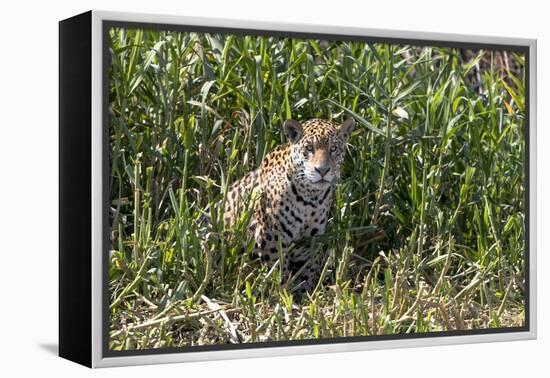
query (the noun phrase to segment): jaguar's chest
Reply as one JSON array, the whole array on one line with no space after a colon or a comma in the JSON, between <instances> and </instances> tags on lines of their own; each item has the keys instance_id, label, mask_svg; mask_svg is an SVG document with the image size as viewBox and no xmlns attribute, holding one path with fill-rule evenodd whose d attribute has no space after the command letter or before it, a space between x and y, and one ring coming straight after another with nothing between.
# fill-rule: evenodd
<instances>
[{"instance_id":1,"label":"jaguar's chest","mask_svg":"<svg viewBox=\"0 0 550 378\"><path fill-rule=\"evenodd\" d=\"M271 198L266 198L270 205L267 206L268 212L268 217L272 226L282 228L288 237L287 240L297 240L313 236L324 233L331 206L332 199L333 185L321 185L311 186L304 183L291 180L287 178L288 179L277 182L266 183L266 187L267 193L271 193Z\"/></svg>"}]
</instances>

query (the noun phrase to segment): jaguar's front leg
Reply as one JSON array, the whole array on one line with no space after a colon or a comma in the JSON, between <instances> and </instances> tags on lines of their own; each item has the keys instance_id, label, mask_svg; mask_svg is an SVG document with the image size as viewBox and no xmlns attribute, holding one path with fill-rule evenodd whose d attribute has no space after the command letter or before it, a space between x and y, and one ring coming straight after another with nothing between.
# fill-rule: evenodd
<instances>
[{"instance_id":1,"label":"jaguar's front leg","mask_svg":"<svg viewBox=\"0 0 550 378\"><path fill-rule=\"evenodd\" d=\"M256 228L255 233L255 247L256 253L261 259L262 263L270 267L271 267L278 262L280 267L282 264L282 272L283 280L286 280L289 276L290 272L288 260L284 254L284 248L286 247L286 243L280 239L279 233L275 232L263 225L259 224ZM282 247L281 254L279 252L279 247ZM282 254L283 261L280 260Z\"/></svg>"},{"instance_id":2,"label":"jaguar's front leg","mask_svg":"<svg viewBox=\"0 0 550 378\"><path fill-rule=\"evenodd\" d=\"M312 293L319 281L323 260L323 252L316 247L310 246L308 247L297 247L290 253L289 260L289 268L294 278L294 285L297 289L297 294L301 297L306 293Z\"/></svg>"}]
</instances>

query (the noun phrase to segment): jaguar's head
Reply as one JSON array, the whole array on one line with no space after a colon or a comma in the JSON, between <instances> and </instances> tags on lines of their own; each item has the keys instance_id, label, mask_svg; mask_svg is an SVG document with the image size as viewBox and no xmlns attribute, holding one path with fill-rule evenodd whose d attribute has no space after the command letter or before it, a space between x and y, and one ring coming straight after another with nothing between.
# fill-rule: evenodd
<instances>
[{"instance_id":1,"label":"jaguar's head","mask_svg":"<svg viewBox=\"0 0 550 378\"><path fill-rule=\"evenodd\" d=\"M291 158L297 174L303 177L312 183L317 184L331 184L339 175L340 165L344 158L346 145L350 135L354 128L355 122L353 118L348 118L344 123L338 124L329 121L318 119L309 120L303 123L293 120L289 120L285 121L284 126L285 134L291 145Z\"/></svg>"}]
</instances>

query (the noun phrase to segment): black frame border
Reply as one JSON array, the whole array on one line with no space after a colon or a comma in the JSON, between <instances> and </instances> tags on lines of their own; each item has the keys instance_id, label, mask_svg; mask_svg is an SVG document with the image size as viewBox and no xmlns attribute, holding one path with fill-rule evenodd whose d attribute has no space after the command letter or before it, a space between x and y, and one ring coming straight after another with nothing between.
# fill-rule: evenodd
<instances>
[{"instance_id":1,"label":"black frame border","mask_svg":"<svg viewBox=\"0 0 550 378\"><path fill-rule=\"evenodd\" d=\"M530 290L530 252L530 111L531 48L527 46L498 43L462 42L426 39L360 36L356 35L273 30L191 25L107 20L103 20L101 33L102 37L102 129L103 207L102 232L103 236L102 251L102 356L110 358L115 357L218 351L239 350L259 348L275 348L314 345L322 345L363 342L431 338L455 336L466 336L530 332L531 315ZM335 41L350 41L368 43L380 43L423 46L495 50L504 50L524 54L525 62L525 88L524 165L525 172L524 193L525 292L524 305L525 321L523 327L496 328L402 334L342 337L318 339L247 343L239 344L222 344L186 347L176 347L117 351L109 349L109 290L108 286L109 250L110 239L109 232L109 205L110 189L108 185L110 164L109 145L109 69L110 65L109 38L109 29L116 28L180 32L212 33L257 36L273 36L285 38L308 39L323 39Z\"/></svg>"},{"instance_id":2,"label":"black frame border","mask_svg":"<svg viewBox=\"0 0 550 378\"><path fill-rule=\"evenodd\" d=\"M92 367L92 271L91 267L92 249L92 239L91 235L92 221L91 207L92 191L91 163L92 151L92 119L91 115L92 109L92 12L88 11L59 22L59 109L59 136L59 166L59 249L58 253L59 281L58 293L59 297L58 339L59 345L59 356L86 366Z\"/></svg>"}]
</instances>

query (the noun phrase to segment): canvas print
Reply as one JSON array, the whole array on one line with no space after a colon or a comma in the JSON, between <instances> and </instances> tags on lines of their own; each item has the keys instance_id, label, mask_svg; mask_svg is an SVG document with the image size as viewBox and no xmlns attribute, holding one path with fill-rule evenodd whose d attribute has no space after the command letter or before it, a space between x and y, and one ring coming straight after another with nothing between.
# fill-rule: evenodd
<instances>
[{"instance_id":1,"label":"canvas print","mask_svg":"<svg viewBox=\"0 0 550 378\"><path fill-rule=\"evenodd\" d=\"M446 335L524 329L526 320L526 55L514 49L453 46L341 37L215 30L150 28L122 26L108 28L105 39L108 62L106 66L109 214L106 318L109 351L125 351L178 348L189 350L245 345L285 345L332 340L348 341L417 335Z\"/></svg>"}]
</instances>

